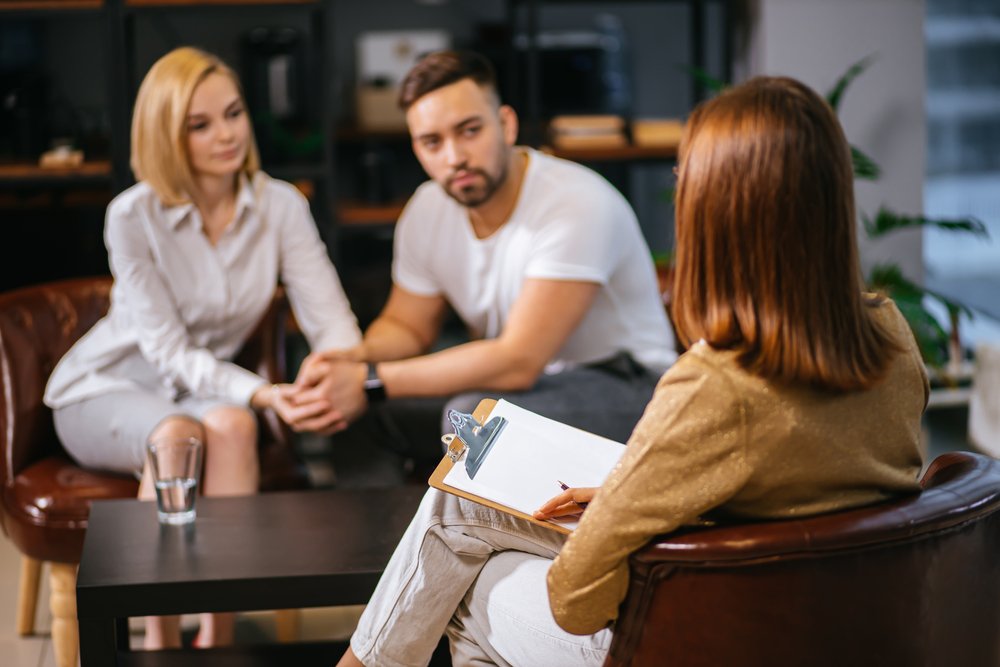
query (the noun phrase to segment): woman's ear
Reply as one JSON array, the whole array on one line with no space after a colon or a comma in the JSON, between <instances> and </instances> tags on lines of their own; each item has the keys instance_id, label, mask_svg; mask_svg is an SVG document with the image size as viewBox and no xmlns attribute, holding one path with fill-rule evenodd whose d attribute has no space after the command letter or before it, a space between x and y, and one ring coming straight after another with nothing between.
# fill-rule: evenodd
<instances>
[{"instance_id":1,"label":"woman's ear","mask_svg":"<svg viewBox=\"0 0 1000 667\"><path fill-rule=\"evenodd\" d=\"M517 115L513 108L508 105L501 105L498 110L498 113L505 141L508 146L512 146L516 143L519 129L519 124Z\"/></svg>"}]
</instances>

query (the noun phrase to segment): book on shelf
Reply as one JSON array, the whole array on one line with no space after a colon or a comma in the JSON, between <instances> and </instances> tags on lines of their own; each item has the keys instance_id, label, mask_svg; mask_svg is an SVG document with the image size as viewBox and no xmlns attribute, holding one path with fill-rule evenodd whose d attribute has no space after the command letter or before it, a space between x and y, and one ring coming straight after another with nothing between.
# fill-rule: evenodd
<instances>
[{"instance_id":1,"label":"book on shelf","mask_svg":"<svg viewBox=\"0 0 1000 667\"><path fill-rule=\"evenodd\" d=\"M622 133L626 125L622 116L608 114L606 115L560 115L552 118L549 125L550 131L554 133L583 134Z\"/></svg>"},{"instance_id":2,"label":"book on shelf","mask_svg":"<svg viewBox=\"0 0 1000 667\"><path fill-rule=\"evenodd\" d=\"M628 146L628 142L626 138L623 134L606 135L598 134L592 135L552 135L551 142L554 148L567 150L582 149L595 149L622 148Z\"/></svg>"},{"instance_id":3,"label":"book on shelf","mask_svg":"<svg viewBox=\"0 0 1000 667\"><path fill-rule=\"evenodd\" d=\"M593 149L620 148L629 145L625 133L625 121L620 115L582 115L578 116L564 115L555 117L550 121L549 130L552 146L559 149Z\"/></svg>"},{"instance_id":4,"label":"book on shelf","mask_svg":"<svg viewBox=\"0 0 1000 667\"><path fill-rule=\"evenodd\" d=\"M632 133L633 141L637 146L656 147L666 147L679 145L683 131L684 126L681 120L661 118L647 118L645 119L635 119L632 123Z\"/></svg>"}]
</instances>

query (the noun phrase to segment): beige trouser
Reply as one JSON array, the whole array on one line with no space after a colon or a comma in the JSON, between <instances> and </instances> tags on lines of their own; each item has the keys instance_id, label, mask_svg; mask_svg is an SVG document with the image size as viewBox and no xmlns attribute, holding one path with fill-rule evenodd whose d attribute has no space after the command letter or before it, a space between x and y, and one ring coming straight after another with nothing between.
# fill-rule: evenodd
<instances>
[{"instance_id":1,"label":"beige trouser","mask_svg":"<svg viewBox=\"0 0 1000 667\"><path fill-rule=\"evenodd\" d=\"M453 665L506 665L550 667L554 665L602 665L611 641L610 629L587 636L570 635L557 626L549 610L544 574L566 539L561 534L432 488L426 495L385 570L350 642L355 655L368 667L426 666L443 633L452 641Z\"/></svg>"}]
</instances>

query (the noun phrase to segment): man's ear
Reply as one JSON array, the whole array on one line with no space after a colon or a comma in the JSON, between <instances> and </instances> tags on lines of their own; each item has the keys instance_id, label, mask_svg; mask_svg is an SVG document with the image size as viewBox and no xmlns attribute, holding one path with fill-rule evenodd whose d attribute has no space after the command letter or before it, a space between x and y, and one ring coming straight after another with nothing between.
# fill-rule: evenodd
<instances>
[{"instance_id":1,"label":"man's ear","mask_svg":"<svg viewBox=\"0 0 1000 667\"><path fill-rule=\"evenodd\" d=\"M504 136L505 142L508 146L513 146L517 140L519 129L519 123L517 115L514 109L508 105L501 105L498 110L500 121Z\"/></svg>"}]
</instances>

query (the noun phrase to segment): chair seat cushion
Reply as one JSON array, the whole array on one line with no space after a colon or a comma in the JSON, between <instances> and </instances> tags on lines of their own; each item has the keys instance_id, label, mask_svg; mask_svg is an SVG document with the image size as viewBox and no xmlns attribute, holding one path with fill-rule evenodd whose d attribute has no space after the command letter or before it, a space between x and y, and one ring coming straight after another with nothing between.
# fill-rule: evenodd
<instances>
[{"instance_id":1,"label":"chair seat cushion","mask_svg":"<svg viewBox=\"0 0 1000 667\"><path fill-rule=\"evenodd\" d=\"M133 498L139 493L139 484L134 477L112 473L85 470L66 458L49 457L29 466L14 478L14 506L27 516L49 524L86 529L86 522L90 512L90 501L111 498Z\"/></svg>"},{"instance_id":2,"label":"chair seat cushion","mask_svg":"<svg viewBox=\"0 0 1000 667\"><path fill-rule=\"evenodd\" d=\"M4 528L22 553L40 560L73 563L78 563L92 500L136 497L139 483L133 477L83 469L67 458L54 456L34 463L24 469L15 477L13 485L4 490L6 511L4 518Z\"/></svg>"},{"instance_id":3,"label":"chair seat cushion","mask_svg":"<svg viewBox=\"0 0 1000 667\"><path fill-rule=\"evenodd\" d=\"M23 512L26 518L44 522L49 525L60 525L68 527L85 529L91 501L99 499L136 497L138 490L138 483L134 477L105 472L98 472L84 469L67 459L59 457L49 457L33 464L14 477L13 507Z\"/></svg>"}]
</instances>

